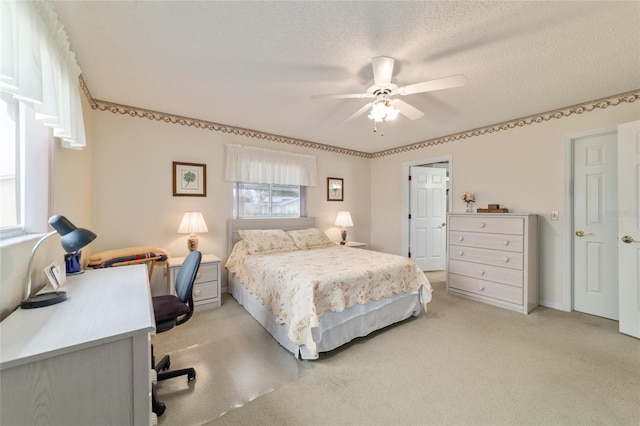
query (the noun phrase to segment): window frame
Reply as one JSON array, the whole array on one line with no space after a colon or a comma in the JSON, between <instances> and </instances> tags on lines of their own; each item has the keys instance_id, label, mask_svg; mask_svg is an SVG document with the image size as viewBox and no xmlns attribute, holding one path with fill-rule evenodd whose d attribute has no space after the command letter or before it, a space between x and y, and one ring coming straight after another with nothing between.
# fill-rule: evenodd
<instances>
[{"instance_id":1,"label":"window frame","mask_svg":"<svg viewBox=\"0 0 640 426\"><path fill-rule=\"evenodd\" d=\"M35 113L29 106L17 99L3 96L5 101L14 103L16 117L15 148L16 204L16 225L0 227L0 240L5 244L10 243L12 239L17 239L30 234L37 234L47 232L52 203L51 196L52 164L54 140L53 129L36 120Z\"/></svg>"},{"instance_id":2,"label":"window frame","mask_svg":"<svg viewBox=\"0 0 640 426\"><path fill-rule=\"evenodd\" d=\"M267 219L271 218L275 219L292 218L306 217L306 186L298 185L276 184L260 183L233 181L233 219ZM268 187L269 195L269 215L244 216L239 215L241 210L239 194L242 185L252 185ZM274 215L273 210L273 195L274 187L290 187L298 189L299 199L299 213L297 216L285 215Z\"/></svg>"}]
</instances>

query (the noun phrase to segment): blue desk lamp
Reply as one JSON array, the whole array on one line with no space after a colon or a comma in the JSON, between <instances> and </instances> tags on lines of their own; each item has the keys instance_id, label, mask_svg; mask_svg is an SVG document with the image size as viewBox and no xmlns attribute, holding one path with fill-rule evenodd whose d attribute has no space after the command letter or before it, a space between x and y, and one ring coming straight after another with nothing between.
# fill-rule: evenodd
<instances>
[{"instance_id":1,"label":"blue desk lamp","mask_svg":"<svg viewBox=\"0 0 640 426\"><path fill-rule=\"evenodd\" d=\"M58 215L50 217L48 223L54 230L42 237L36 244L33 249L28 263L26 297L21 304L21 308L26 309L36 308L53 305L66 300L66 292L60 291L41 293L31 296L31 270L34 257L37 250L46 239L58 233L61 235L61 244L64 250L68 253L76 252L91 242L96 238L96 234L86 229L81 228L77 228L67 219L63 216Z\"/></svg>"}]
</instances>

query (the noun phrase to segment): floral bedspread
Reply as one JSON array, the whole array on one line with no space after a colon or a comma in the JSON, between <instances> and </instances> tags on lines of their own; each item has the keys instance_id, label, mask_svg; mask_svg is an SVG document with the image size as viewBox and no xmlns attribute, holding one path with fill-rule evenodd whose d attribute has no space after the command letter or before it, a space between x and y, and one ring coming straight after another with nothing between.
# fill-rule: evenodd
<instances>
[{"instance_id":1,"label":"floral bedspread","mask_svg":"<svg viewBox=\"0 0 640 426\"><path fill-rule=\"evenodd\" d=\"M264 254L250 255L241 241L235 247L226 264L229 271L236 274L252 294L274 313L278 323L286 323L288 327L288 336L294 344L303 345L313 354L317 353L311 330L320 325L320 317L328 311L340 312L349 307L423 287L430 297L432 288L427 278L415 262L401 256L367 250L349 248L337 245L331 247Z\"/></svg>"}]
</instances>

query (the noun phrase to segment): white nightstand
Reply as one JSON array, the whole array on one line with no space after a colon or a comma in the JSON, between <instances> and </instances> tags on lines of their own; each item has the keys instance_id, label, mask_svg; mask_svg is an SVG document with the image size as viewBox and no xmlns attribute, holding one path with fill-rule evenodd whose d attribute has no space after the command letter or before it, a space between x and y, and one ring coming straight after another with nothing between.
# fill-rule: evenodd
<instances>
[{"instance_id":1,"label":"white nightstand","mask_svg":"<svg viewBox=\"0 0 640 426\"><path fill-rule=\"evenodd\" d=\"M345 247L357 248L366 249L367 245L366 243L351 241L346 241ZM336 242L336 244L340 245L340 242Z\"/></svg>"},{"instance_id":2,"label":"white nightstand","mask_svg":"<svg viewBox=\"0 0 640 426\"><path fill-rule=\"evenodd\" d=\"M206 307L219 307L221 304L221 259L213 255L203 255L198 273L194 284L193 293L194 303L196 306L211 305ZM186 257L177 257L168 259L169 277L169 286L172 293L175 293L175 284L179 269Z\"/></svg>"}]
</instances>

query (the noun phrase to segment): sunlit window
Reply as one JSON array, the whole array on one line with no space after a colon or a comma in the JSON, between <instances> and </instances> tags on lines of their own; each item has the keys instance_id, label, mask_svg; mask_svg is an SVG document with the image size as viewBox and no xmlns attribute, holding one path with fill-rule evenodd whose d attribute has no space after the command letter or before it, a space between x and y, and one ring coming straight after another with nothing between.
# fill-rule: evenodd
<instances>
[{"instance_id":1,"label":"sunlit window","mask_svg":"<svg viewBox=\"0 0 640 426\"><path fill-rule=\"evenodd\" d=\"M305 192L304 187L292 185L277 185L236 182L234 185L234 217L238 218L275 217L302 217L304 209L304 196Z\"/></svg>"},{"instance_id":2,"label":"sunlit window","mask_svg":"<svg viewBox=\"0 0 640 426\"><path fill-rule=\"evenodd\" d=\"M46 232L47 228L47 219L50 213L49 189L51 152L53 141L53 130L35 119L35 113L22 103L5 94L0 94L0 238L5 239L28 233Z\"/></svg>"}]
</instances>

